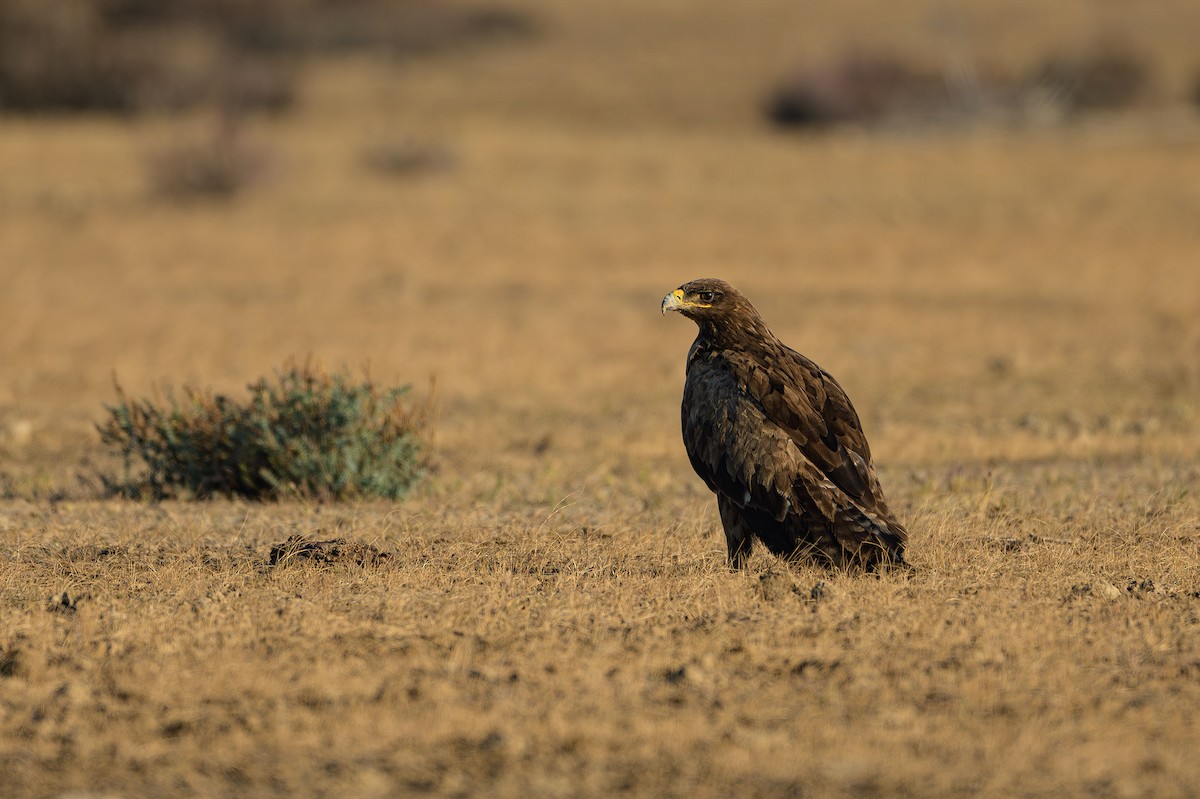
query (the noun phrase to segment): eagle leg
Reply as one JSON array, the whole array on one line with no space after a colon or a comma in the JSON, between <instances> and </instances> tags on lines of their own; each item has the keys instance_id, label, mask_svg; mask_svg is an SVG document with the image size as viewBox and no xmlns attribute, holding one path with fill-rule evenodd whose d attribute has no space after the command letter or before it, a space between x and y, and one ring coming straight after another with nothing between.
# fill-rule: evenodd
<instances>
[{"instance_id":1,"label":"eagle leg","mask_svg":"<svg viewBox=\"0 0 1200 799\"><path fill-rule=\"evenodd\" d=\"M743 569L752 550L753 540L752 532L743 517L737 505L722 494L718 494L718 507L725 534L728 552L728 560L730 567L736 570Z\"/></svg>"}]
</instances>

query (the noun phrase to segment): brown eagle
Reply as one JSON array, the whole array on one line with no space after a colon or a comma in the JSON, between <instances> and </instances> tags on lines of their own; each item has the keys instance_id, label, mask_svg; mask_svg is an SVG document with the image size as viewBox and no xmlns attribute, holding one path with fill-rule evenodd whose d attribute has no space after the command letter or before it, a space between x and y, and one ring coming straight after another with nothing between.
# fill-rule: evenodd
<instances>
[{"instance_id":1,"label":"brown eagle","mask_svg":"<svg viewBox=\"0 0 1200 799\"><path fill-rule=\"evenodd\" d=\"M736 288L716 278L691 281L663 297L661 312L677 311L696 322L700 331L688 354L682 405L683 440L693 468L716 495L732 567L742 568L757 537L771 552L786 558L809 558L833 566L874 569L902 565L907 532L887 507L858 415L838 382L811 360L784 345L769 329L752 304Z\"/></svg>"}]
</instances>

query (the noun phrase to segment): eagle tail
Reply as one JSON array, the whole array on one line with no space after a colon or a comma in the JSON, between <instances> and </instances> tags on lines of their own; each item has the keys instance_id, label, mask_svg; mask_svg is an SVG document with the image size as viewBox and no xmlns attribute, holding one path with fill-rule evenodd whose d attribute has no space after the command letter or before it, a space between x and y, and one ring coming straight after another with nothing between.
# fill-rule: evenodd
<instances>
[{"instance_id":1,"label":"eagle tail","mask_svg":"<svg viewBox=\"0 0 1200 799\"><path fill-rule=\"evenodd\" d=\"M833 531L846 554L849 562L859 563L870 570L878 570L890 567L908 567L903 555L907 532L897 523L870 515L854 505L839 508L834 518Z\"/></svg>"}]
</instances>

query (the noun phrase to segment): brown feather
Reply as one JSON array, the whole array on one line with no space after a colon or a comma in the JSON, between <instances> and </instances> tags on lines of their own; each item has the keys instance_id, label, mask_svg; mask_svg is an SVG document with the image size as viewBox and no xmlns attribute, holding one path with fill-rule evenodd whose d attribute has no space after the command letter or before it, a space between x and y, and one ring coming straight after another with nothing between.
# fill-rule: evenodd
<instances>
[{"instance_id":1,"label":"brown feather","mask_svg":"<svg viewBox=\"0 0 1200 799\"><path fill-rule=\"evenodd\" d=\"M664 300L663 308L677 310L697 322L700 331L689 352L682 407L683 439L693 467L717 497L731 563L740 568L749 552L749 539L756 538L783 557L809 557L834 565L872 567L901 563L908 534L889 509L872 465L870 450L854 407L836 380L810 360L778 341L746 298L726 282L711 279L689 282Z\"/></svg>"}]
</instances>

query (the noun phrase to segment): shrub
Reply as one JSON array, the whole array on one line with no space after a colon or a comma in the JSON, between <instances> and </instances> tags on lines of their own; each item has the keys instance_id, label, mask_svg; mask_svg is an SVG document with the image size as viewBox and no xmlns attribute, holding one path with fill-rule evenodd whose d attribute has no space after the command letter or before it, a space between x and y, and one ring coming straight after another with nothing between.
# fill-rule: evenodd
<instances>
[{"instance_id":1,"label":"shrub","mask_svg":"<svg viewBox=\"0 0 1200 799\"><path fill-rule=\"evenodd\" d=\"M526 39L538 31L525 14L500 8L475 8L438 0L83 0L0 0L0 110L138 114L145 111L177 111L204 104L273 113L288 109L296 99L294 61L314 53L369 49L401 56L473 46L481 43Z\"/></svg>"},{"instance_id":2,"label":"shrub","mask_svg":"<svg viewBox=\"0 0 1200 799\"><path fill-rule=\"evenodd\" d=\"M885 52L861 51L797 72L776 86L765 109L767 118L776 126L788 128L816 128L838 124L872 125L893 123L946 124L997 121L1019 122L1048 118L1044 112L1049 109L1056 121L1088 112L1129 108L1152 94L1152 74L1148 61L1126 48L1100 43L1081 55L1053 54L1022 75L976 69L970 60L946 63L941 70L928 70Z\"/></svg>"},{"instance_id":3,"label":"shrub","mask_svg":"<svg viewBox=\"0 0 1200 799\"><path fill-rule=\"evenodd\" d=\"M379 388L368 379L357 383L344 373L330 373L310 362L301 367L293 363L276 371L274 382L264 378L248 386L250 401L243 403L193 388L184 388L181 400L169 393L164 403L130 399L117 384L118 403L107 407L108 419L98 426L102 442L119 450L125 462L122 479L100 478L111 494L146 498L236 496L262 500L294 497L333 500L372 496L393 499L404 497L426 472L424 436L429 431L430 407L416 409L404 401L410 387Z\"/></svg>"},{"instance_id":4,"label":"shrub","mask_svg":"<svg viewBox=\"0 0 1200 799\"><path fill-rule=\"evenodd\" d=\"M431 53L491 42L516 41L531 38L537 31L535 23L523 13L500 8L473 8L436 0L275 0L253 3L238 2L216 3L206 0L175 0L184 15L195 22L221 31L224 39L243 52L304 54L374 50L401 56Z\"/></svg>"},{"instance_id":5,"label":"shrub","mask_svg":"<svg viewBox=\"0 0 1200 799\"><path fill-rule=\"evenodd\" d=\"M266 172L269 159L263 149L247 141L239 121L231 117L225 117L208 134L193 138L185 138L150 153L145 161L148 181L152 193L161 198L182 202L207 199L229 199L260 180Z\"/></svg>"},{"instance_id":6,"label":"shrub","mask_svg":"<svg viewBox=\"0 0 1200 799\"><path fill-rule=\"evenodd\" d=\"M1145 97L1151 85L1150 70L1145 60L1132 52L1114 47L1099 47L1087 54L1074 58L1057 55L1048 58L1030 75L1029 83L1049 93L1066 110L1072 112L1121 109L1132 105Z\"/></svg>"},{"instance_id":7,"label":"shrub","mask_svg":"<svg viewBox=\"0 0 1200 799\"><path fill-rule=\"evenodd\" d=\"M186 19L122 17L112 3L89 0L0 0L0 109L15 111L100 112L131 114L149 110L175 111L205 104L234 107L241 112L253 111L280 112L295 102L294 73L287 63L238 50L215 28L183 24Z\"/></svg>"},{"instance_id":8,"label":"shrub","mask_svg":"<svg viewBox=\"0 0 1200 799\"><path fill-rule=\"evenodd\" d=\"M920 70L889 54L871 53L853 53L830 63L797 74L777 87L768 103L767 116L775 124L782 127L824 126L840 123L870 123L892 115L911 113L946 104L944 81L938 75Z\"/></svg>"},{"instance_id":9,"label":"shrub","mask_svg":"<svg viewBox=\"0 0 1200 799\"><path fill-rule=\"evenodd\" d=\"M126 42L116 42L104 29L96 8L81 0L46 3L12 0L0 0L0 108L20 110L102 110L126 112L132 110L144 88L150 66L147 52Z\"/></svg>"}]
</instances>

